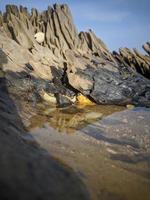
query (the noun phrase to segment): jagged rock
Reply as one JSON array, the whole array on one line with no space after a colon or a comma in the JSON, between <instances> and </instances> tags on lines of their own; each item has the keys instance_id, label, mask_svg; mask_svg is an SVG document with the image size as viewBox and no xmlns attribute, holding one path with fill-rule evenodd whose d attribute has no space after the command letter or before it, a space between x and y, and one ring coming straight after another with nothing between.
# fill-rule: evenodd
<instances>
[{"instance_id":1,"label":"jagged rock","mask_svg":"<svg viewBox=\"0 0 150 200\"><path fill-rule=\"evenodd\" d=\"M38 78L44 79L47 80L52 80L53 77L51 73L50 68L49 66L45 64L40 62L36 62L31 60L30 62L29 60L30 67L31 65L33 70L31 70L30 75L32 75Z\"/></svg>"},{"instance_id":2,"label":"jagged rock","mask_svg":"<svg viewBox=\"0 0 150 200\"><path fill-rule=\"evenodd\" d=\"M52 7L49 6L47 10L40 13L36 9L32 9L31 14L22 6L19 8L13 5L8 5L5 13L0 15L0 45L3 52L8 56L8 62L3 65L3 70L6 74L8 81L13 82L16 91L21 89L21 91L28 91L24 84L28 82L30 84L31 92L37 94L42 90L54 94L58 94L73 99L79 92L91 100L99 104L140 104L149 106L149 81L137 73L140 73L149 79L150 65L150 57L147 55L143 55L135 49L132 51L126 48L119 50L119 53L115 52L111 53L106 46L92 31L78 33L74 25L70 11L67 5L58 5L56 4ZM145 43L144 48L149 53L149 43ZM40 40L33 37L40 34ZM17 75L17 80L15 85L15 72ZM54 85L55 90L51 90L52 85ZM47 82L50 82L49 86L50 90L47 86ZM24 90L20 86L21 84Z\"/></svg>"},{"instance_id":3,"label":"jagged rock","mask_svg":"<svg viewBox=\"0 0 150 200\"><path fill-rule=\"evenodd\" d=\"M2 33L0 31L0 45L1 49L7 58L7 64L6 62L3 66L3 70L6 72L7 71L19 72L24 70L26 62L27 64L30 59L33 59L33 57L31 53L18 44L13 40L12 39L7 37Z\"/></svg>"},{"instance_id":4,"label":"jagged rock","mask_svg":"<svg viewBox=\"0 0 150 200\"><path fill-rule=\"evenodd\" d=\"M19 15L19 10L17 6L15 5L8 5L10 4L6 5L6 15L8 15L8 16L12 14L18 17Z\"/></svg>"},{"instance_id":5,"label":"jagged rock","mask_svg":"<svg viewBox=\"0 0 150 200\"><path fill-rule=\"evenodd\" d=\"M117 71L113 65L113 63L111 64L113 67L108 69L103 67L100 63L97 67L94 67L89 63L85 69L79 67L81 66L74 68L77 70L74 70L68 67L67 73L69 82L71 85L73 87L79 91L83 94L89 97L99 104L118 104L123 105L132 103L138 105L138 104L145 105L149 106L150 104L149 98L147 95L149 94L150 88L150 81L147 79L141 76L129 68L123 68Z\"/></svg>"},{"instance_id":6,"label":"jagged rock","mask_svg":"<svg viewBox=\"0 0 150 200\"><path fill-rule=\"evenodd\" d=\"M16 40L14 41L16 41L22 46L28 49L31 49L33 45L33 41L32 40L33 36L31 34L30 36L27 30L21 20L14 15L10 13L10 17L11 21L9 21L8 26L10 31L12 35L12 38Z\"/></svg>"},{"instance_id":7,"label":"jagged rock","mask_svg":"<svg viewBox=\"0 0 150 200\"><path fill-rule=\"evenodd\" d=\"M27 7L20 6L20 13L22 13L25 17L26 15L29 20L30 15L27 9Z\"/></svg>"},{"instance_id":8,"label":"jagged rock","mask_svg":"<svg viewBox=\"0 0 150 200\"><path fill-rule=\"evenodd\" d=\"M1 11L0 13L0 27L1 27L3 23L3 19Z\"/></svg>"},{"instance_id":9,"label":"jagged rock","mask_svg":"<svg viewBox=\"0 0 150 200\"><path fill-rule=\"evenodd\" d=\"M150 43L148 42L144 44L143 47L146 52L150 55Z\"/></svg>"},{"instance_id":10,"label":"jagged rock","mask_svg":"<svg viewBox=\"0 0 150 200\"><path fill-rule=\"evenodd\" d=\"M119 63L120 64L124 64L126 66L130 67L139 73L143 75L148 78L150 77L150 57L146 55L142 55L139 51L135 49L131 50L127 48L123 48L118 50L120 54L115 53L117 52L113 52L113 55Z\"/></svg>"}]
</instances>

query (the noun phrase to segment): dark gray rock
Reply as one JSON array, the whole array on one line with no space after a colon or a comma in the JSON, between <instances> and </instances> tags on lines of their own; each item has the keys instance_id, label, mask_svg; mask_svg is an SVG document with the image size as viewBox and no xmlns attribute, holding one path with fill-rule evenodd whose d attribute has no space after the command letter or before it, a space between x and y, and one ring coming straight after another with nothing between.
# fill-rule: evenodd
<instances>
[{"instance_id":1,"label":"dark gray rock","mask_svg":"<svg viewBox=\"0 0 150 200\"><path fill-rule=\"evenodd\" d=\"M56 96L57 103L59 107L64 107L72 105L72 104L71 100L67 97L59 93L58 93L54 96Z\"/></svg>"},{"instance_id":2,"label":"dark gray rock","mask_svg":"<svg viewBox=\"0 0 150 200\"><path fill-rule=\"evenodd\" d=\"M102 68L103 67L92 68L94 67L86 66L88 67L84 70L80 70L80 69L75 73L79 76L86 80L92 81L90 82L93 83L92 88L88 90L84 90L83 88L80 88L80 92L88 96L96 102L96 103L101 104L116 104L121 105L132 104L146 106L150 106L149 94L150 92L150 81L139 74L131 70L126 68L124 69L120 69L119 72L110 71L110 70Z\"/></svg>"}]
</instances>

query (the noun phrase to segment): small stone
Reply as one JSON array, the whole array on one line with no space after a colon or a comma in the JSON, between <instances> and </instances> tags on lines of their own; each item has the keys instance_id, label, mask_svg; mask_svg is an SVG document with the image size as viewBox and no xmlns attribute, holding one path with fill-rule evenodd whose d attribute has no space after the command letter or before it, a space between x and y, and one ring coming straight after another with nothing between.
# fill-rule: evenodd
<instances>
[{"instance_id":1,"label":"small stone","mask_svg":"<svg viewBox=\"0 0 150 200\"><path fill-rule=\"evenodd\" d=\"M94 112L89 112L91 113L86 113L85 118L87 120L92 120L100 118L102 118L103 114L102 113Z\"/></svg>"},{"instance_id":2,"label":"small stone","mask_svg":"<svg viewBox=\"0 0 150 200\"><path fill-rule=\"evenodd\" d=\"M80 93L77 97L77 103L81 105L95 105L95 103L93 102L85 96L81 94Z\"/></svg>"},{"instance_id":3,"label":"small stone","mask_svg":"<svg viewBox=\"0 0 150 200\"><path fill-rule=\"evenodd\" d=\"M39 32L35 34L34 37L37 42L40 43L44 42L45 34L43 32Z\"/></svg>"},{"instance_id":4,"label":"small stone","mask_svg":"<svg viewBox=\"0 0 150 200\"><path fill-rule=\"evenodd\" d=\"M134 109L136 107L134 105L130 104L129 103L126 107L129 109Z\"/></svg>"},{"instance_id":5,"label":"small stone","mask_svg":"<svg viewBox=\"0 0 150 200\"><path fill-rule=\"evenodd\" d=\"M43 100L50 103L56 104L57 103L56 100L55 96L53 94L47 93L43 90L39 92L39 94L42 99Z\"/></svg>"},{"instance_id":6,"label":"small stone","mask_svg":"<svg viewBox=\"0 0 150 200\"><path fill-rule=\"evenodd\" d=\"M142 116L138 116L139 119L144 119L144 117Z\"/></svg>"},{"instance_id":7,"label":"small stone","mask_svg":"<svg viewBox=\"0 0 150 200\"><path fill-rule=\"evenodd\" d=\"M107 152L111 153L112 154L116 154L118 153L114 150L109 148L107 148Z\"/></svg>"}]
</instances>

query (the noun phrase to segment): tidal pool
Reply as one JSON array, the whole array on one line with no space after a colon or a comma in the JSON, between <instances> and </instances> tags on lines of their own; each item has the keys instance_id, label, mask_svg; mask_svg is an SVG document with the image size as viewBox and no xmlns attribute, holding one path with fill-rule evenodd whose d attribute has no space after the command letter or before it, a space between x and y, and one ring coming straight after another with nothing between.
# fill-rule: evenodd
<instances>
[{"instance_id":1,"label":"tidal pool","mask_svg":"<svg viewBox=\"0 0 150 200\"><path fill-rule=\"evenodd\" d=\"M118 106L95 106L97 105L89 106L72 106L64 108L59 108L48 106L44 106L40 104L37 108L38 112L35 116L30 119L30 124L28 125L28 129L31 130L37 127L42 127L45 123L49 124L49 126L54 128L56 130L61 133L66 133L71 134L84 127L88 124L90 124L98 120L115 112L121 111L125 109L124 107Z\"/></svg>"},{"instance_id":2,"label":"tidal pool","mask_svg":"<svg viewBox=\"0 0 150 200\"><path fill-rule=\"evenodd\" d=\"M150 109L142 108L136 108L132 110L128 110L123 107L115 106L92 106L90 107L71 107L67 108L39 107L39 110L35 116L31 118L27 128L30 133L39 145L58 160L68 166L71 167L86 186L92 200L150 200Z\"/></svg>"}]
</instances>

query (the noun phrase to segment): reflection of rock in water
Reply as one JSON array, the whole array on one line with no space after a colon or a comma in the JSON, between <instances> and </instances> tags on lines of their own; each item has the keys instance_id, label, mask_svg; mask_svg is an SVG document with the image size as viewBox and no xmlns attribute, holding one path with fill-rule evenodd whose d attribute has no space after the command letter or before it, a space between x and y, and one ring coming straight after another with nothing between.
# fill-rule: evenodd
<instances>
[{"instance_id":1,"label":"reflection of rock in water","mask_svg":"<svg viewBox=\"0 0 150 200\"><path fill-rule=\"evenodd\" d=\"M59 132L68 133L72 133L76 131L77 129L81 129L83 127L87 124L93 122L93 120L97 120L101 118L101 113L97 114L95 118L91 116L86 115L86 113L78 113L70 115L64 114L58 111L53 113L47 117L43 116L44 117L39 116L35 116L31 121L31 126L30 124L28 128L29 130L37 127L41 127L45 124L44 123L48 122L49 126L53 127L54 128ZM93 114L94 116L94 113Z\"/></svg>"},{"instance_id":2,"label":"reflection of rock in water","mask_svg":"<svg viewBox=\"0 0 150 200\"><path fill-rule=\"evenodd\" d=\"M62 199L66 200L75 199L73 200L82 199L89 199L89 196L84 185L71 168L55 159L38 146L34 140L30 140L36 145L28 144L24 141L22 136L27 134L25 131L24 126L15 105L8 92L7 87L7 83L5 77L0 77L0 143L0 199L31 200L44 199L42 200L57 199ZM8 62L5 54L2 55L5 56L5 61ZM2 63L1 59L0 63Z\"/></svg>"},{"instance_id":3,"label":"reflection of rock in water","mask_svg":"<svg viewBox=\"0 0 150 200\"><path fill-rule=\"evenodd\" d=\"M81 129L89 124L93 123L100 119L104 116L114 112L119 111L124 109L124 107L110 106L78 106L69 106L71 107L58 109L54 107L49 107L39 111L37 116L33 116L30 120L30 122L28 128L30 130L35 128L42 127L45 123L49 123L48 124L59 132L68 133L72 133L76 131L77 130Z\"/></svg>"}]
</instances>

